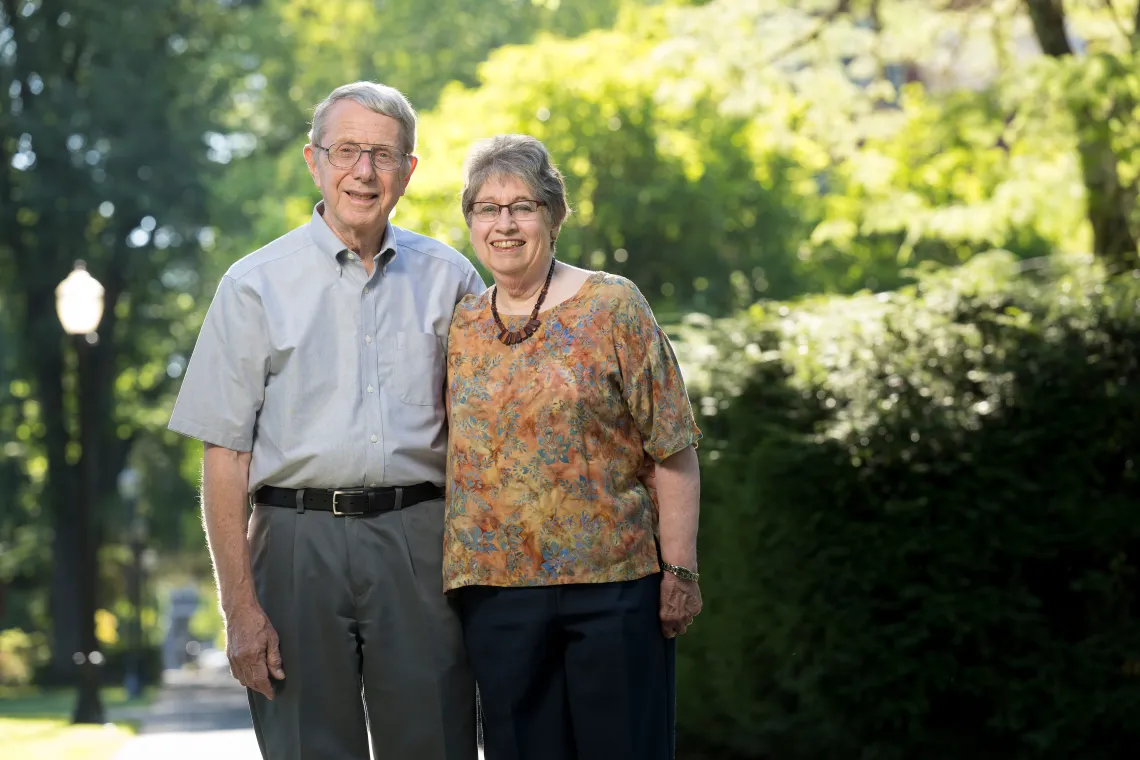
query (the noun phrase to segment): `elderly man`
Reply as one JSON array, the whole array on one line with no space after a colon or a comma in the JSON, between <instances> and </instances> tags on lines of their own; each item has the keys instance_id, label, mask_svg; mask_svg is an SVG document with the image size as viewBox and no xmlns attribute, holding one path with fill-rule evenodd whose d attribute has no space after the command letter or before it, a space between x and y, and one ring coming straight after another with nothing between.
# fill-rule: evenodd
<instances>
[{"instance_id":1,"label":"elderly man","mask_svg":"<svg viewBox=\"0 0 1140 760\"><path fill-rule=\"evenodd\" d=\"M360 82L339 87L316 107L305 158L322 198L308 222L234 264L222 279L206 317L170 422L170 429L205 442L202 495L204 519L226 625L231 672L247 687L261 754L270 759L369 758L369 733L377 760L468 759L476 756L475 691L455 613L442 592L441 569L446 422L443 398L445 345L453 309L459 300L486 287L470 262L451 247L391 225L388 219L416 167L416 113L401 93L380 83Z\"/></svg>"}]
</instances>

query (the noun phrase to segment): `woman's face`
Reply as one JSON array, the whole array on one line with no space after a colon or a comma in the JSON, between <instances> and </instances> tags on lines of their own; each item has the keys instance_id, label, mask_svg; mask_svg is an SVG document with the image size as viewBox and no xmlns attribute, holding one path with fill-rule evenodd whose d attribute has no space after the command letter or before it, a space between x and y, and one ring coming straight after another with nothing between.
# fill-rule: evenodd
<instances>
[{"instance_id":1,"label":"woman's face","mask_svg":"<svg viewBox=\"0 0 1140 760\"><path fill-rule=\"evenodd\" d=\"M541 206L529 218L519 219L507 208L501 208L492 220L480 219L479 209L490 209L489 204L507 205L535 199L535 195L519 177L499 175L489 178L476 195L476 199L469 214L470 224L470 239L478 257L497 279L501 277L517 280L540 272L544 277L549 266L553 239L557 236L557 228L551 225L549 210Z\"/></svg>"}]
</instances>

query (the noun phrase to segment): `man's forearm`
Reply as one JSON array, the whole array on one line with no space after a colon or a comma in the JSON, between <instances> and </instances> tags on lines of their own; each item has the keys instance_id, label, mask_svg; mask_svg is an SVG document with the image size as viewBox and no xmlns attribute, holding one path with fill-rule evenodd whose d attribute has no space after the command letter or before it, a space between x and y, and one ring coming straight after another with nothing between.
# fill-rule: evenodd
<instances>
[{"instance_id":1,"label":"man's forearm","mask_svg":"<svg viewBox=\"0 0 1140 760\"><path fill-rule=\"evenodd\" d=\"M207 444L204 452L202 498L203 521L216 577L220 602L224 615L229 616L234 610L257 603L253 580L248 541L246 537L246 520L248 479L250 452L239 452Z\"/></svg>"},{"instance_id":2,"label":"man's forearm","mask_svg":"<svg viewBox=\"0 0 1140 760\"><path fill-rule=\"evenodd\" d=\"M700 485L699 465L695 449L691 446L657 464L655 477L659 511L659 530L662 560L697 571L697 536L699 517Z\"/></svg>"}]
</instances>

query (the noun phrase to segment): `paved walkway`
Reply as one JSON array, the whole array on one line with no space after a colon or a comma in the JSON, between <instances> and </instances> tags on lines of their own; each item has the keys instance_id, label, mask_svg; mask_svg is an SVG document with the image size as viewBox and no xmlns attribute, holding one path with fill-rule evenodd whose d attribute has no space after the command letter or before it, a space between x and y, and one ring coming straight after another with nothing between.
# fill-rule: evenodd
<instances>
[{"instance_id":1,"label":"paved walkway","mask_svg":"<svg viewBox=\"0 0 1140 760\"><path fill-rule=\"evenodd\" d=\"M110 718L114 721L134 721L140 724L139 736L132 738L114 760L261 760L251 720L245 690L225 671L202 671L198 672L182 671L167 671L164 675L164 684L155 701L145 708L112 711Z\"/></svg>"},{"instance_id":2,"label":"paved walkway","mask_svg":"<svg viewBox=\"0 0 1140 760\"><path fill-rule=\"evenodd\" d=\"M164 676L164 685L153 703L143 710L112 712L111 719L137 721L140 725L139 735L130 741L117 756L115 760L183 760L259 760L260 756L249 713L245 692L227 673L168 671Z\"/></svg>"}]
</instances>

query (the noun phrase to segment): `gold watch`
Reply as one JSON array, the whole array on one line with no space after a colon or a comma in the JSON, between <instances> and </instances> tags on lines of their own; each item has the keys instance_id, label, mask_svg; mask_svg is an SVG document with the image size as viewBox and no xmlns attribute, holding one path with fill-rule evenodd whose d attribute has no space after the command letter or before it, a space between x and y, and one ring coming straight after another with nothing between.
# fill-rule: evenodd
<instances>
[{"instance_id":1,"label":"gold watch","mask_svg":"<svg viewBox=\"0 0 1140 760\"><path fill-rule=\"evenodd\" d=\"M664 570L673 574L682 580L697 582L699 581L699 573L682 566L676 565L661 561L661 565Z\"/></svg>"}]
</instances>

